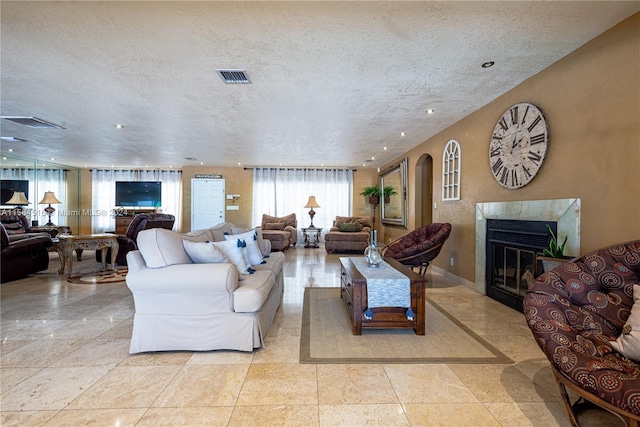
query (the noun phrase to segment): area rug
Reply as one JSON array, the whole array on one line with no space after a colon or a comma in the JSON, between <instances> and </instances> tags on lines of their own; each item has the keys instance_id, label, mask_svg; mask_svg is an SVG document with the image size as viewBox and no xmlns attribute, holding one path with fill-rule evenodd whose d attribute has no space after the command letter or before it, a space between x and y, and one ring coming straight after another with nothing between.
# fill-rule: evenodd
<instances>
[{"instance_id":1,"label":"area rug","mask_svg":"<svg viewBox=\"0 0 640 427\"><path fill-rule=\"evenodd\" d=\"M95 261L95 251L86 250L82 252L81 261L78 261L75 252L74 254L72 276L66 279L67 283L80 284L87 284L92 285L99 284L124 283L128 268L125 266L116 266L116 272L109 269L109 265L107 265L107 270L102 271L102 264ZM48 269L42 272L37 275L54 275L58 276L61 263L57 252L49 252L49 265Z\"/></svg>"},{"instance_id":2,"label":"area rug","mask_svg":"<svg viewBox=\"0 0 640 427\"><path fill-rule=\"evenodd\" d=\"M388 363L443 364L509 364L513 361L463 324L429 298L425 299L426 313L426 331L424 336L419 336L411 329L363 329L362 335L353 335L351 322L341 299L339 288L322 288L306 287L304 296L300 350L300 363L332 364Z\"/></svg>"}]
</instances>

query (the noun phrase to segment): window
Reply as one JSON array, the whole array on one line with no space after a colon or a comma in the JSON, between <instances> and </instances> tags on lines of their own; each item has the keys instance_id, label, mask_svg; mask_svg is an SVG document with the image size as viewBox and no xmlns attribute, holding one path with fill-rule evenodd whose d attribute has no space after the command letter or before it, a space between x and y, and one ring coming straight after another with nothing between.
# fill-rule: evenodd
<instances>
[{"instance_id":1,"label":"window","mask_svg":"<svg viewBox=\"0 0 640 427\"><path fill-rule=\"evenodd\" d=\"M351 203L352 197L353 171L345 169L312 169L290 168L255 168L253 174L253 206L252 221L254 225L260 225L262 221L262 215L284 216L295 212L299 228L310 226L309 209L304 208L310 195L314 195L320 207L315 209L314 224L325 232L331 227L336 216L350 216L352 209ZM301 232L299 232L298 240L301 240Z\"/></svg>"},{"instance_id":2,"label":"window","mask_svg":"<svg viewBox=\"0 0 640 427\"><path fill-rule=\"evenodd\" d=\"M162 181L161 205L162 212L174 215L175 219L174 228L180 229L182 205L182 198L181 171L175 170L92 170L92 229L94 233L101 233L107 230L115 230L114 207L115 209L115 181Z\"/></svg>"},{"instance_id":3,"label":"window","mask_svg":"<svg viewBox=\"0 0 640 427\"><path fill-rule=\"evenodd\" d=\"M450 140L445 147L443 154L442 177L442 200L445 201L460 200L460 169L461 155L459 143L455 140Z\"/></svg>"}]
</instances>

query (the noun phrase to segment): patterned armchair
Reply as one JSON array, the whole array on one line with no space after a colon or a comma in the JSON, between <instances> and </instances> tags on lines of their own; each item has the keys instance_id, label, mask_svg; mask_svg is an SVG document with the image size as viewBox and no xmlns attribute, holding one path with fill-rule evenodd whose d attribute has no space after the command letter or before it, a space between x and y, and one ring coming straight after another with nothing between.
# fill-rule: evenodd
<instances>
[{"instance_id":1,"label":"patterned armchair","mask_svg":"<svg viewBox=\"0 0 640 427\"><path fill-rule=\"evenodd\" d=\"M370 240L370 233L373 227L373 219L369 216L345 217L337 215L329 232L325 234L325 250L329 253L336 251L358 251L363 252L369 244ZM351 224L358 227L355 228L351 227L344 227Z\"/></svg>"},{"instance_id":2,"label":"patterned armchair","mask_svg":"<svg viewBox=\"0 0 640 427\"><path fill-rule=\"evenodd\" d=\"M419 274L424 275L431 261L436 258L450 234L452 227L450 223L433 223L417 229L404 236L397 239L391 242L382 249L382 253L384 257L393 258L405 265L411 268L418 268Z\"/></svg>"},{"instance_id":3,"label":"patterned armchair","mask_svg":"<svg viewBox=\"0 0 640 427\"><path fill-rule=\"evenodd\" d=\"M524 311L527 322L538 344L549 360L572 424L577 427L575 406L583 400L587 400L629 421L628 425L637 426L640 420L640 363L626 358L609 344L621 334L633 304L633 285L640 283L640 241L634 241L597 250L575 259L539 276L524 297ZM567 389L579 394L579 400L571 404Z\"/></svg>"},{"instance_id":4,"label":"patterned armchair","mask_svg":"<svg viewBox=\"0 0 640 427\"><path fill-rule=\"evenodd\" d=\"M290 214L282 217L277 217L263 214L261 227L262 229L263 238L268 239L271 243L272 250L279 251L283 251L287 249L292 245L297 244L297 221L295 213Z\"/></svg>"}]
</instances>

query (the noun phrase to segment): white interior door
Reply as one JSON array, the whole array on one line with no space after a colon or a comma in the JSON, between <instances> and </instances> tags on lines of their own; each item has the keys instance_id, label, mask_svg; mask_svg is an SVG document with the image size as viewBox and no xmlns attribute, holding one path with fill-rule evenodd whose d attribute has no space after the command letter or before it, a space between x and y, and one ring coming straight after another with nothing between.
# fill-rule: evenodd
<instances>
[{"instance_id":1,"label":"white interior door","mask_svg":"<svg viewBox=\"0 0 640 427\"><path fill-rule=\"evenodd\" d=\"M195 230L208 228L225 221L225 179L191 179L191 231Z\"/></svg>"}]
</instances>

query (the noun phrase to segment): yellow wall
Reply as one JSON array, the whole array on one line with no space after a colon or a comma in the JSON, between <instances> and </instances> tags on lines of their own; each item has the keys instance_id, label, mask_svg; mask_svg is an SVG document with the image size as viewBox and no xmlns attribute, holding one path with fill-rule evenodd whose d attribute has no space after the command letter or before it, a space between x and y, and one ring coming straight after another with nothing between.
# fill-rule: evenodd
<instances>
[{"instance_id":1,"label":"yellow wall","mask_svg":"<svg viewBox=\"0 0 640 427\"><path fill-rule=\"evenodd\" d=\"M469 281L475 282L475 204L481 202L491 202L569 198L581 198L581 253L607 245L640 238L640 14L636 14L498 98L403 155L409 159L410 230L414 228L415 165L420 156L426 153L433 157L434 197L438 207L433 211L433 222L450 222L453 227L452 233L441 254L433 264ZM488 156L490 138L496 122L507 109L518 102L531 102L543 111L549 127L549 146L543 168L530 184L520 189L509 190L499 185L490 172ZM456 139L460 144L462 156L461 181L461 201L441 202L442 153L447 141ZM384 229L385 237L403 231ZM455 266L449 267L450 256L454 258Z\"/></svg>"}]
</instances>

